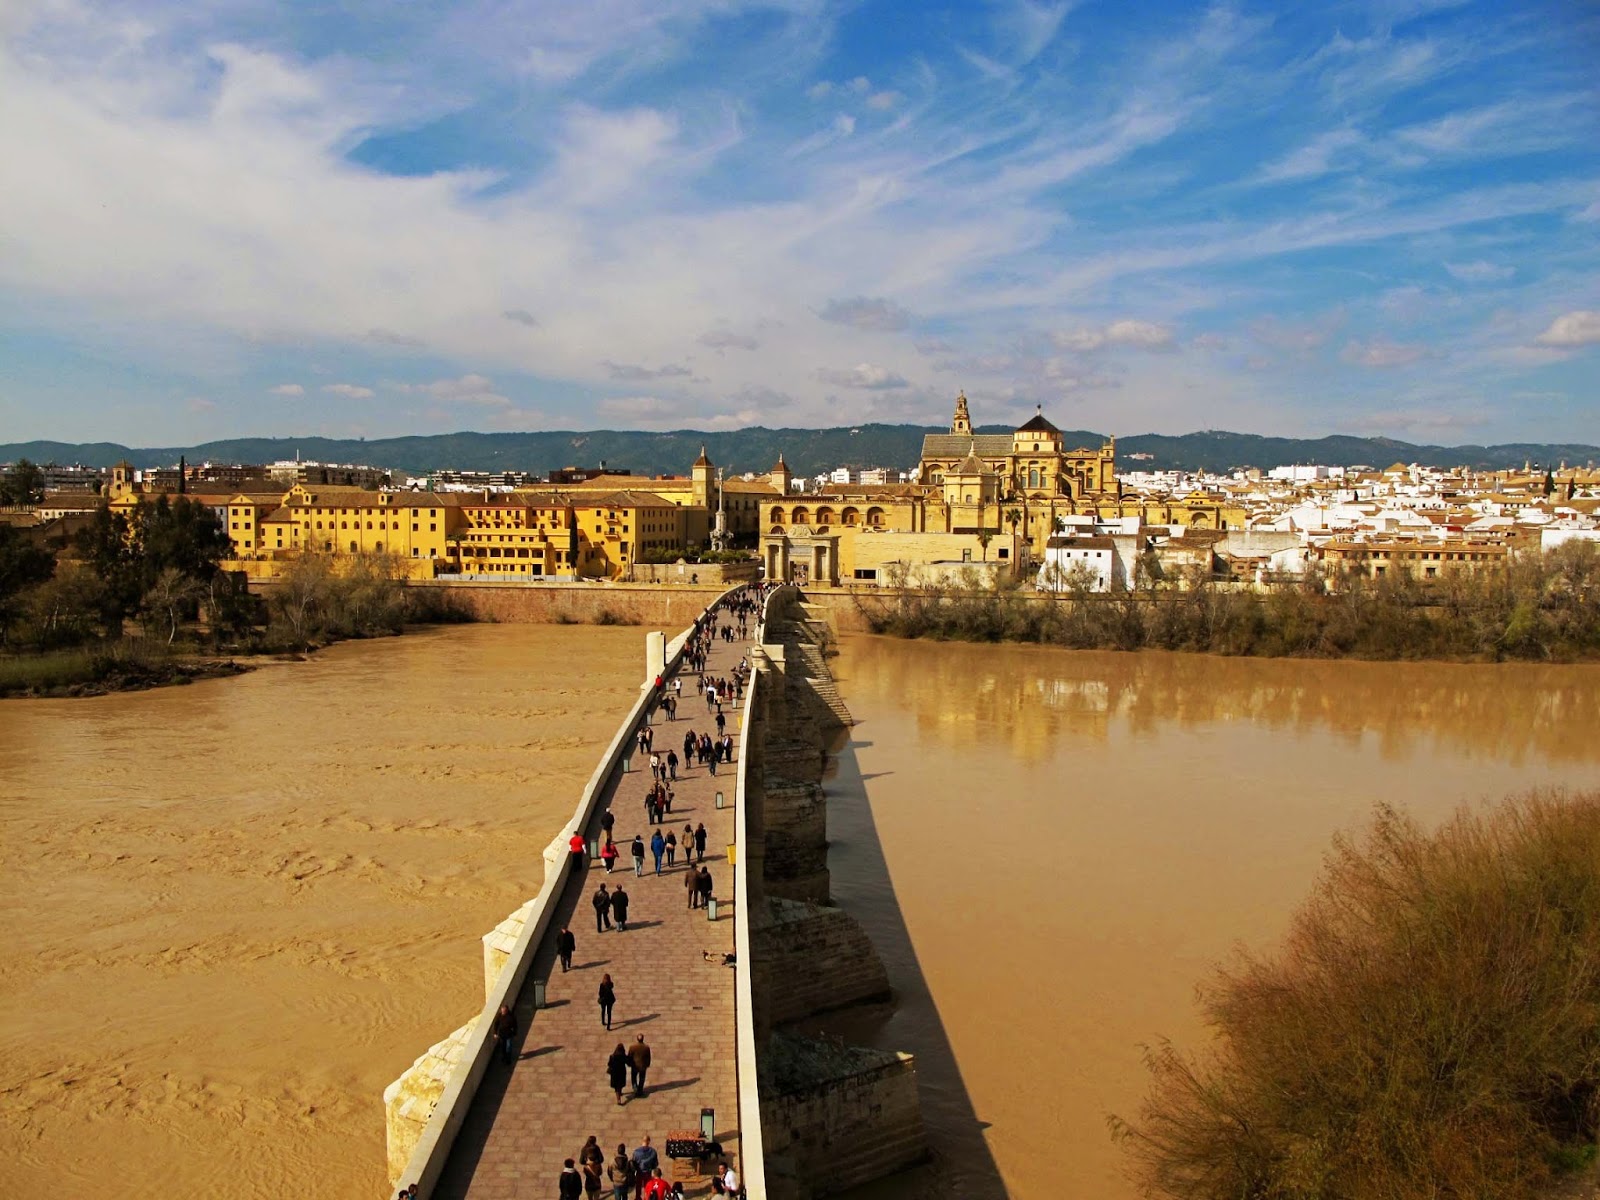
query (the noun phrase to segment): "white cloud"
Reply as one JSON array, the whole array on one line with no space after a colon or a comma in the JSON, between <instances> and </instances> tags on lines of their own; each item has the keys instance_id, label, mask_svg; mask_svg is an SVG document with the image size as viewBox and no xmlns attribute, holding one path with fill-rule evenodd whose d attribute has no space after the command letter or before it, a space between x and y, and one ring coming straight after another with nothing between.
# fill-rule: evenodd
<instances>
[{"instance_id":1,"label":"white cloud","mask_svg":"<svg viewBox=\"0 0 1600 1200\"><path fill-rule=\"evenodd\" d=\"M323 386L321 390L326 393L343 397L349 399L370 399L376 394L371 388L347 383L337 383Z\"/></svg>"},{"instance_id":2,"label":"white cloud","mask_svg":"<svg viewBox=\"0 0 1600 1200\"><path fill-rule=\"evenodd\" d=\"M814 101L819 101L828 97L834 91L834 84L825 80L816 83L807 89L806 94L808 98Z\"/></svg>"},{"instance_id":3,"label":"white cloud","mask_svg":"<svg viewBox=\"0 0 1600 1200\"><path fill-rule=\"evenodd\" d=\"M697 339L699 343L719 352L729 349L753 351L759 348L761 342L753 336L724 330L713 330L703 334Z\"/></svg>"},{"instance_id":4,"label":"white cloud","mask_svg":"<svg viewBox=\"0 0 1600 1200\"><path fill-rule=\"evenodd\" d=\"M1354 340L1349 341L1340 355L1344 361L1365 367L1378 369L1410 366L1430 356L1431 352L1427 346L1398 343L1379 336L1364 343Z\"/></svg>"},{"instance_id":5,"label":"white cloud","mask_svg":"<svg viewBox=\"0 0 1600 1200\"><path fill-rule=\"evenodd\" d=\"M305 395L305 388L297 383L289 383L276 386L270 389L271 394L286 397L299 397Z\"/></svg>"},{"instance_id":6,"label":"white cloud","mask_svg":"<svg viewBox=\"0 0 1600 1200\"><path fill-rule=\"evenodd\" d=\"M821 320L866 331L887 332L904 330L912 321L911 313L889 299L859 296L854 298L831 300L817 313Z\"/></svg>"},{"instance_id":7,"label":"white cloud","mask_svg":"<svg viewBox=\"0 0 1600 1200\"><path fill-rule=\"evenodd\" d=\"M1287 182L1316 178L1330 173L1334 168L1334 159L1365 141L1362 135L1354 129L1342 128L1324 133L1263 169L1258 178L1264 182Z\"/></svg>"},{"instance_id":8,"label":"white cloud","mask_svg":"<svg viewBox=\"0 0 1600 1200\"><path fill-rule=\"evenodd\" d=\"M816 374L820 381L834 386L864 390L889 390L909 387L908 380L884 367L868 363L861 363L849 369L819 369Z\"/></svg>"},{"instance_id":9,"label":"white cloud","mask_svg":"<svg viewBox=\"0 0 1600 1200\"><path fill-rule=\"evenodd\" d=\"M894 108L903 98L899 92L891 90L887 90L874 93L867 98L866 103L868 107L876 111L887 111Z\"/></svg>"},{"instance_id":10,"label":"white cloud","mask_svg":"<svg viewBox=\"0 0 1600 1200\"><path fill-rule=\"evenodd\" d=\"M420 395L451 404L468 404L500 408L511 405L510 399L496 391L493 380L478 373L469 373L459 377L442 379L422 384L398 384L395 389L404 393Z\"/></svg>"},{"instance_id":11,"label":"white cloud","mask_svg":"<svg viewBox=\"0 0 1600 1200\"><path fill-rule=\"evenodd\" d=\"M1509 266L1496 265L1482 260L1463 263L1445 263L1445 270L1455 278L1466 283L1481 283L1498 282L1511 278L1515 273L1515 269Z\"/></svg>"},{"instance_id":12,"label":"white cloud","mask_svg":"<svg viewBox=\"0 0 1600 1200\"><path fill-rule=\"evenodd\" d=\"M607 360L603 364L612 380L634 382L679 377L690 377L693 373L689 368L678 364L666 364L657 368L648 368L638 364L618 363Z\"/></svg>"},{"instance_id":13,"label":"white cloud","mask_svg":"<svg viewBox=\"0 0 1600 1200\"><path fill-rule=\"evenodd\" d=\"M1535 339L1536 344L1543 347L1559 349L1574 349L1600 343L1600 311L1577 310L1557 317L1546 330Z\"/></svg>"},{"instance_id":14,"label":"white cloud","mask_svg":"<svg viewBox=\"0 0 1600 1200\"><path fill-rule=\"evenodd\" d=\"M1051 341L1058 348L1075 352L1087 352L1113 346L1125 346L1148 350L1162 350L1171 348L1174 343L1174 332L1167 326L1141 320L1123 319L1098 328L1082 328L1051 334Z\"/></svg>"}]
</instances>

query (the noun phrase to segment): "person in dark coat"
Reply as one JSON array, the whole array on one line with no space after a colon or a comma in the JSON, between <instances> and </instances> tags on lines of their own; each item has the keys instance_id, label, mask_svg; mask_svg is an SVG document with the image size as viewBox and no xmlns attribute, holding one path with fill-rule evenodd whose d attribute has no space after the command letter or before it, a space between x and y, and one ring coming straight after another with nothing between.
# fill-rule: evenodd
<instances>
[{"instance_id":1,"label":"person in dark coat","mask_svg":"<svg viewBox=\"0 0 1600 1200\"><path fill-rule=\"evenodd\" d=\"M611 895L611 907L619 931L625 931L630 899L620 882Z\"/></svg>"},{"instance_id":2,"label":"person in dark coat","mask_svg":"<svg viewBox=\"0 0 1600 1200\"><path fill-rule=\"evenodd\" d=\"M601 821L603 833L603 840L611 840L615 822L615 814L608 808L603 815Z\"/></svg>"},{"instance_id":3,"label":"person in dark coat","mask_svg":"<svg viewBox=\"0 0 1600 1200\"><path fill-rule=\"evenodd\" d=\"M701 898L701 906L707 905L713 894L714 888L712 876L708 868L701 866L699 872L699 891Z\"/></svg>"},{"instance_id":4,"label":"person in dark coat","mask_svg":"<svg viewBox=\"0 0 1600 1200\"><path fill-rule=\"evenodd\" d=\"M616 1103L621 1106L624 1102L622 1092L628 1081L629 1061L628 1052L622 1044L618 1043L608 1059L607 1065L608 1081L616 1097Z\"/></svg>"},{"instance_id":5,"label":"person in dark coat","mask_svg":"<svg viewBox=\"0 0 1600 1200\"><path fill-rule=\"evenodd\" d=\"M501 1004L492 1022L491 1031L504 1062L510 1064L514 1059L514 1044L518 1031L518 1024L516 1016L506 1004Z\"/></svg>"},{"instance_id":6,"label":"person in dark coat","mask_svg":"<svg viewBox=\"0 0 1600 1200\"><path fill-rule=\"evenodd\" d=\"M658 877L661 873L663 856L667 845L659 827L653 834L650 845L650 849L654 864L654 872Z\"/></svg>"},{"instance_id":7,"label":"person in dark coat","mask_svg":"<svg viewBox=\"0 0 1600 1200\"><path fill-rule=\"evenodd\" d=\"M646 851L642 835L637 833L630 846L630 852L634 865L636 878L642 877Z\"/></svg>"},{"instance_id":8,"label":"person in dark coat","mask_svg":"<svg viewBox=\"0 0 1600 1200\"><path fill-rule=\"evenodd\" d=\"M597 933L602 933L611 927L611 902L606 886L602 883L592 897L591 903L596 915Z\"/></svg>"},{"instance_id":9,"label":"person in dark coat","mask_svg":"<svg viewBox=\"0 0 1600 1200\"><path fill-rule=\"evenodd\" d=\"M648 1070L652 1060L651 1050L643 1034L637 1036L636 1042L628 1051L631 1084L634 1095L640 1097L645 1095Z\"/></svg>"},{"instance_id":10,"label":"person in dark coat","mask_svg":"<svg viewBox=\"0 0 1600 1200\"><path fill-rule=\"evenodd\" d=\"M576 948L575 936L571 932L569 928L564 927L556 937L555 948L564 974L571 969L572 956Z\"/></svg>"},{"instance_id":11,"label":"person in dark coat","mask_svg":"<svg viewBox=\"0 0 1600 1200\"><path fill-rule=\"evenodd\" d=\"M685 887L687 895L687 907L692 910L699 907L699 874L690 864L685 874ZM686 851L686 863L688 857Z\"/></svg>"},{"instance_id":12,"label":"person in dark coat","mask_svg":"<svg viewBox=\"0 0 1600 1200\"><path fill-rule=\"evenodd\" d=\"M703 863L708 836L705 826L702 821L697 827L694 834L694 839L698 860Z\"/></svg>"},{"instance_id":13,"label":"person in dark coat","mask_svg":"<svg viewBox=\"0 0 1600 1200\"><path fill-rule=\"evenodd\" d=\"M583 1193L583 1185L582 1178L576 1167L575 1161L571 1158L566 1158L558 1183L558 1192L559 1200L581 1200Z\"/></svg>"},{"instance_id":14,"label":"person in dark coat","mask_svg":"<svg viewBox=\"0 0 1600 1200\"><path fill-rule=\"evenodd\" d=\"M608 972L603 977L598 989L598 1000L601 1012L601 1019L606 1029L611 1030L612 1012L615 1001L615 990L611 977Z\"/></svg>"}]
</instances>

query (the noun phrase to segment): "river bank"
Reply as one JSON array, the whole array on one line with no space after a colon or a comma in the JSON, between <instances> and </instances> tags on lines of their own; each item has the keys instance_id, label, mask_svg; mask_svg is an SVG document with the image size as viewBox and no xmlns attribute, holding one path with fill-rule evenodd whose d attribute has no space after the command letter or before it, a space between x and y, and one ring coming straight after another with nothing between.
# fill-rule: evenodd
<instances>
[{"instance_id":1,"label":"river bank","mask_svg":"<svg viewBox=\"0 0 1600 1200\"><path fill-rule=\"evenodd\" d=\"M1058 595L1019 587L953 586L850 593L850 602L869 631L903 638L982 642L1024 642L1084 650L1168 650L1240 657L1470 662L1521 661L1567 663L1600 661L1600 556L1591 545L1575 543L1550 554L1520 557L1501 567L1420 580L1402 572L1373 578L1354 573L1256 589L1230 581L1204 580L1187 586L1153 583L1118 593L1098 593L1084 587Z\"/></svg>"}]
</instances>

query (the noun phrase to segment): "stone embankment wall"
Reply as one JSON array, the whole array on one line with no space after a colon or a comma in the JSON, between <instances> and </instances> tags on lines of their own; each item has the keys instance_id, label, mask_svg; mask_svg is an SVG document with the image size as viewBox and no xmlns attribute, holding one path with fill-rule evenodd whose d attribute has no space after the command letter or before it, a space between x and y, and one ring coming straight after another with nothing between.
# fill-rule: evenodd
<instances>
[{"instance_id":1,"label":"stone embankment wall","mask_svg":"<svg viewBox=\"0 0 1600 1200\"><path fill-rule=\"evenodd\" d=\"M749 963L754 999L767 1196L775 1200L807 1200L829 1196L901 1169L927 1157L913 1058L803 1036L780 1028L830 1010L891 997L886 971L864 930L852 916L828 905L826 802L822 786L828 744L851 720L826 668L826 646L831 634L818 615L786 590L769 606L761 650L754 657L763 676L747 746L746 804L753 876L759 863L759 884L752 883Z\"/></svg>"},{"instance_id":2,"label":"stone embankment wall","mask_svg":"<svg viewBox=\"0 0 1600 1200\"><path fill-rule=\"evenodd\" d=\"M511 583L463 581L428 581L410 585L414 587L446 589L451 602L468 612L475 620L510 624L525 623L634 624L671 629L686 626L727 590L719 584L620 584L593 582L559 583Z\"/></svg>"}]
</instances>

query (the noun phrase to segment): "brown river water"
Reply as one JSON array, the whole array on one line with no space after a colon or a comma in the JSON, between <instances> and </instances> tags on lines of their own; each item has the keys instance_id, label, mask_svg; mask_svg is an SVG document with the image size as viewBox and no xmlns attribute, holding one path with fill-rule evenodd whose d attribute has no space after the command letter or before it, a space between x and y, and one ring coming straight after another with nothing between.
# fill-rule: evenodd
<instances>
[{"instance_id":1,"label":"brown river water","mask_svg":"<svg viewBox=\"0 0 1600 1200\"><path fill-rule=\"evenodd\" d=\"M540 887L543 849L567 817L644 676L642 630L542 626L473 626L335 646L308 659L192 686L82 700L0 702L0 1147L7 1194L23 1197L377 1197L386 1194L382 1089L420 1054L483 1004L480 937Z\"/></svg>"},{"instance_id":2,"label":"brown river water","mask_svg":"<svg viewBox=\"0 0 1600 1200\"><path fill-rule=\"evenodd\" d=\"M0 1150L9 1194L25 1197L355 1197L384 1195L382 1087L482 1003L480 936L539 887L541 851L566 817L643 675L640 629L480 625L334 647L308 660L181 688L85 700L0 703ZM1268 946L1306 890L1332 833L1358 826L1379 797L1433 821L1456 805L1543 784L1600 785L1600 676L1593 669L1269 662L914 643L852 636L834 663L857 724L830 788L835 897L866 920L888 959L900 1003L852 1016L845 1033L917 1052L939 1165L873 1191L873 1197L1131 1197L1104 1116L1133 1113L1142 1090L1139 1043L1201 1037L1192 986L1236 944Z\"/></svg>"},{"instance_id":3,"label":"brown river water","mask_svg":"<svg viewBox=\"0 0 1600 1200\"><path fill-rule=\"evenodd\" d=\"M942 644L850 635L832 663L855 725L828 788L833 898L865 921L888 964L897 1004L820 1022L832 1033L916 1053L935 1166L859 1192L856 1200L1000 1197L1126 1200L1136 1195L1105 1118L1136 1116L1146 1083L1140 1047L1169 1037L1184 1047L1205 1045L1193 987L1238 948L1268 949L1307 893L1334 833L1359 831L1380 799L1433 824L1461 804L1485 804L1533 787L1600 788L1600 668L1236 660L1201 656L1072 652L1032 647Z\"/></svg>"}]
</instances>

